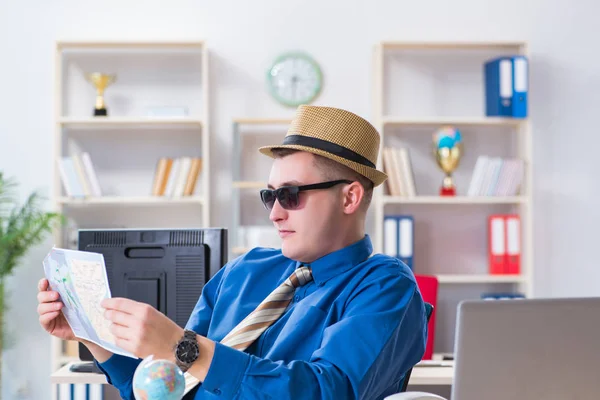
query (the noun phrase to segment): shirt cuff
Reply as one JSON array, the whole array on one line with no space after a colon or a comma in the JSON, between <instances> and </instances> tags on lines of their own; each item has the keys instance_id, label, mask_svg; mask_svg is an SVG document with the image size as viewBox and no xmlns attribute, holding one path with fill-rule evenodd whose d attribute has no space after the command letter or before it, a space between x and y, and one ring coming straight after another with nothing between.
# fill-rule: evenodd
<instances>
[{"instance_id":1,"label":"shirt cuff","mask_svg":"<svg viewBox=\"0 0 600 400\"><path fill-rule=\"evenodd\" d=\"M142 360L116 354L113 354L109 359L102 363L95 361L98 366L107 376L108 383L118 386L132 379L136 369Z\"/></svg>"},{"instance_id":2,"label":"shirt cuff","mask_svg":"<svg viewBox=\"0 0 600 400\"><path fill-rule=\"evenodd\" d=\"M239 389L243 377L246 369L250 361L250 355L217 342L216 342L213 358L206 377L202 384L202 388L216 395L221 395L225 398L233 398Z\"/></svg>"}]
</instances>

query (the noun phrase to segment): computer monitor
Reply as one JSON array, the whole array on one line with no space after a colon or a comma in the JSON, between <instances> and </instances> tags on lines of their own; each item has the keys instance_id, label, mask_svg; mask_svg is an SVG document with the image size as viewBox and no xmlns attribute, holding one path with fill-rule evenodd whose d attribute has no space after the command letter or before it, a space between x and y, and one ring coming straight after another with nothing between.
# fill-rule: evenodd
<instances>
[{"instance_id":1,"label":"computer monitor","mask_svg":"<svg viewBox=\"0 0 600 400\"><path fill-rule=\"evenodd\" d=\"M81 229L78 233L78 248L82 251L101 253L105 261L109 285L112 297L123 297L149 304L156 308L183 328L187 322L200 296L205 283L227 262L227 230L220 228L205 228L203 229L111 229L107 230ZM90 361L94 358L84 344L79 344L79 358L83 361Z\"/></svg>"},{"instance_id":2,"label":"computer monitor","mask_svg":"<svg viewBox=\"0 0 600 400\"><path fill-rule=\"evenodd\" d=\"M463 400L553 400L597 398L600 391L600 380L598 376L598 339L600 335L600 297L590 298L565 298L498 300L470 300L460 303L458 311L455 345L456 357L451 399Z\"/></svg>"}]
</instances>

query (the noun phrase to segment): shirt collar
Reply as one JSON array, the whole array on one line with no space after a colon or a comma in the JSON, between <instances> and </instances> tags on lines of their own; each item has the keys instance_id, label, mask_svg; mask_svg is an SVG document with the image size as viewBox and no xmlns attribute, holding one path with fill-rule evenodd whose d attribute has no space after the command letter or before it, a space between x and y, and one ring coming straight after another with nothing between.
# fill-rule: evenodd
<instances>
[{"instance_id":1,"label":"shirt collar","mask_svg":"<svg viewBox=\"0 0 600 400\"><path fill-rule=\"evenodd\" d=\"M333 277L338 275L350 269L366 260L373 251L372 243L368 234L364 238L346 247L328 254L318 259L311 263L306 263L296 262L296 268L303 266L311 267L313 279L317 285L321 285Z\"/></svg>"}]
</instances>

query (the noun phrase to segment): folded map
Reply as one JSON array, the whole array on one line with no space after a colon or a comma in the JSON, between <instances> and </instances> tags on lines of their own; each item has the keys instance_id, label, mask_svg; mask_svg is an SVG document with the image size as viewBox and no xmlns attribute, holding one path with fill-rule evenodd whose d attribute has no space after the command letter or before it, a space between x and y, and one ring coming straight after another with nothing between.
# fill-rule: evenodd
<instances>
[{"instance_id":1,"label":"folded map","mask_svg":"<svg viewBox=\"0 0 600 400\"><path fill-rule=\"evenodd\" d=\"M53 247L43 261L45 275L53 291L58 292L64 305L62 311L75 336L92 342L115 354L136 358L133 354L127 352L116 345L114 336L110 330L111 322L104 317L104 308L100 306L102 299L111 297L103 254L98 253L64 249Z\"/></svg>"}]
</instances>

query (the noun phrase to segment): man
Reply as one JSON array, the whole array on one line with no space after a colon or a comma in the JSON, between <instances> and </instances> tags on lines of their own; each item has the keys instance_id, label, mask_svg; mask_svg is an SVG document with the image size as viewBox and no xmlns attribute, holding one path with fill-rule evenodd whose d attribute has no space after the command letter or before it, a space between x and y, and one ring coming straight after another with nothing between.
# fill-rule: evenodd
<instances>
[{"instance_id":1,"label":"man","mask_svg":"<svg viewBox=\"0 0 600 400\"><path fill-rule=\"evenodd\" d=\"M380 399L399 391L405 372L421 359L425 349L427 324L424 304L411 270L397 259L379 254L373 256L370 238L365 233L365 218L374 187L384 182L387 176L375 168L381 138L372 125L351 112L328 107L300 106L282 145L260 148L261 152L274 158L267 188L261 191L261 199L282 239L281 249L256 248L225 265L206 285L184 331L160 312L147 305L123 298L106 299L104 305L117 345L141 358L150 356L172 360L200 382L184 399ZM85 343L112 384L118 389L124 399L133 399L132 378L139 360L113 354L91 343ZM48 332L63 339L77 340L60 312L62 305L56 293L48 290L48 283L43 279L40 283L39 304L40 323Z\"/></svg>"}]
</instances>

